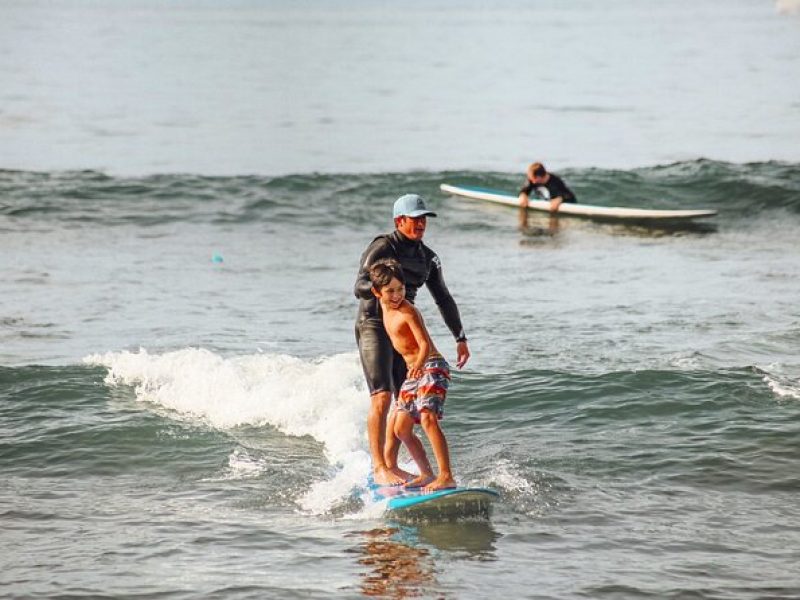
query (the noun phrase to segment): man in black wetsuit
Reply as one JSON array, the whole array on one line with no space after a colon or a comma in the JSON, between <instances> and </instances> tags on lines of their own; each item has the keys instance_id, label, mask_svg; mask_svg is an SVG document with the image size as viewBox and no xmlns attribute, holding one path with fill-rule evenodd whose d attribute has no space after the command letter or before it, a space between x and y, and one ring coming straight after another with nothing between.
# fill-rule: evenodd
<instances>
[{"instance_id":1,"label":"man in black wetsuit","mask_svg":"<svg viewBox=\"0 0 800 600\"><path fill-rule=\"evenodd\" d=\"M428 287L447 325L457 341L457 368L463 367L470 355L457 306L444 283L439 257L422 242L429 216L436 217L435 213L427 209L422 198L415 194L406 194L395 201L393 213L396 228L394 232L375 238L362 255L360 267L354 290L359 302L355 331L362 365L371 396L371 403L367 424L374 479L378 484L396 484L404 482L408 475L397 467L398 444L393 435L386 444L386 422L393 392L398 391L406 376L406 365L400 354L394 350L383 325L380 304L371 291L369 269L378 259L393 258L401 263L406 281L406 298L413 303L418 289L424 284Z\"/></svg>"},{"instance_id":2,"label":"man in black wetsuit","mask_svg":"<svg viewBox=\"0 0 800 600\"><path fill-rule=\"evenodd\" d=\"M557 212L563 202L576 203L576 196L557 175L547 172L542 163L536 162L530 165L527 170L527 179L525 185L520 189L519 198L520 206L527 207L531 192L550 201L550 212Z\"/></svg>"}]
</instances>

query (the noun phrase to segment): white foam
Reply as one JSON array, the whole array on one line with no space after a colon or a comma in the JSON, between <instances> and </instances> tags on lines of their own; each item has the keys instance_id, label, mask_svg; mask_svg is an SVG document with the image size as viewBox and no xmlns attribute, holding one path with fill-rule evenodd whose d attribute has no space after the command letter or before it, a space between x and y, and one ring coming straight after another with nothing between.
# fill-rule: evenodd
<instances>
[{"instance_id":1,"label":"white foam","mask_svg":"<svg viewBox=\"0 0 800 600\"><path fill-rule=\"evenodd\" d=\"M338 461L331 478L314 483L310 488L298 501L299 506L304 510L316 514L322 514L329 511L338 500L352 495L354 490L363 489L365 482L365 474L369 473L371 463L367 451L352 452Z\"/></svg>"},{"instance_id":2,"label":"white foam","mask_svg":"<svg viewBox=\"0 0 800 600\"><path fill-rule=\"evenodd\" d=\"M763 380L774 394L780 397L789 397L797 399L800 399L800 385L793 385L787 382L781 381L769 375L764 375Z\"/></svg>"},{"instance_id":3,"label":"white foam","mask_svg":"<svg viewBox=\"0 0 800 600\"><path fill-rule=\"evenodd\" d=\"M110 386L126 385L133 386L137 400L169 409L182 417L199 419L213 427L223 429L244 425L271 425L287 435L312 437L323 444L326 457L333 466L331 478L314 484L298 502L303 509L317 513L325 512L359 485L363 487L365 474L370 470L365 429L369 398L364 388L361 370L355 353L342 354L311 360L276 354L260 354L226 358L205 349L189 348L161 354L150 354L147 350L115 352L86 356L83 363L108 367L106 384ZM228 458L233 477L251 476L266 466L249 456L235 454Z\"/></svg>"},{"instance_id":4,"label":"white foam","mask_svg":"<svg viewBox=\"0 0 800 600\"><path fill-rule=\"evenodd\" d=\"M265 458L255 457L243 449L237 448L229 455L228 464L229 462L229 479L245 479L258 477L263 473L267 466L267 462Z\"/></svg>"},{"instance_id":5,"label":"white foam","mask_svg":"<svg viewBox=\"0 0 800 600\"><path fill-rule=\"evenodd\" d=\"M373 520L381 518L387 509L388 499L386 499L375 501L371 499L369 494L365 491L361 497L364 504L360 511L349 514L345 516L346 519L354 521L365 520Z\"/></svg>"},{"instance_id":6,"label":"white foam","mask_svg":"<svg viewBox=\"0 0 800 600\"><path fill-rule=\"evenodd\" d=\"M202 481L215 481L234 480L251 479L259 477L270 468L266 457L259 457L251 455L245 448L235 448L228 457L228 467L222 474L212 477L202 479Z\"/></svg>"},{"instance_id":7,"label":"white foam","mask_svg":"<svg viewBox=\"0 0 800 600\"><path fill-rule=\"evenodd\" d=\"M497 462L492 472L492 478L500 488L509 492L515 492L524 495L535 495L537 491L537 486L521 475L519 467L507 459L501 458Z\"/></svg>"},{"instance_id":8,"label":"white foam","mask_svg":"<svg viewBox=\"0 0 800 600\"><path fill-rule=\"evenodd\" d=\"M776 362L763 367L757 365L756 369L763 374L762 380L776 396L783 398L791 398L800 399L800 366L793 364L789 364Z\"/></svg>"}]
</instances>

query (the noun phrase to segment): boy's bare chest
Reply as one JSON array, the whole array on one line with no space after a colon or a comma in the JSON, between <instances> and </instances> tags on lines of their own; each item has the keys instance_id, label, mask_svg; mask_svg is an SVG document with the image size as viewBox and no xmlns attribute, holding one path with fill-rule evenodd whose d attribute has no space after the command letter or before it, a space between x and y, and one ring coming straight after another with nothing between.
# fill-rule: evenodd
<instances>
[{"instance_id":1,"label":"boy's bare chest","mask_svg":"<svg viewBox=\"0 0 800 600\"><path fill-rule=\"evenodd\" d=\"M400 315L384 315L384 325L388 333L391 337L407 335L410 332L409 327L405 319Z\"/></svg>"},{"instance_id":2,"label":"boy's bare chest","mask_svg":"<svg viewBox=\"0 0 800 600\"><path fill-rule=\"evenodd\" d=\"M384 325L394 347L402 354L409 352L414 351L417 345L414 336L406 318L398 313L384 316Z\"/></svg>"}]
</instances>

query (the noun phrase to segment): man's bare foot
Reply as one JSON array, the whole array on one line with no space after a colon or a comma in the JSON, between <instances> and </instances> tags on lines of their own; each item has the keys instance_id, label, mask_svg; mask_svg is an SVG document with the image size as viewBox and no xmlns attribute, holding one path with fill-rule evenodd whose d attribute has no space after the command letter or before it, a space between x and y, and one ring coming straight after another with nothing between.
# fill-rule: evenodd
<instances>
[{"instance_id":1,"label":"man's bare foot","mask_svg":"<svg viewBox=\"0 0 800 600\"><path fill-rule=\"evenodd\" d=\"M428 493L440 490L447 489L451 489L457 487L455 480L451 477L447 476L443 477L441 475L438 477L423 488L423 492Z\"/></svg>"},{"instance_id":2,"label":"man's bare foot","mask_svg":"<svg viewBox=\"0 0 800 600\"><path fill-rule=\"evenodd\" d=\"M374 468L373 473L373 480L378 485L402 485L407 479L393 472L393 471L384 466Z\"/></svg>"},{"instance_id":3,"label":"man's bare foot","mask_svg":"<svg viewBox=\"0 0 800 600\"><path fill-rule=\"evenodd\" d=\"M434 478L432 473L428 473L422 474L411 479L405 483L404 487L408 489L419 488L433 481Z\"/></svg>"}]
</instances>

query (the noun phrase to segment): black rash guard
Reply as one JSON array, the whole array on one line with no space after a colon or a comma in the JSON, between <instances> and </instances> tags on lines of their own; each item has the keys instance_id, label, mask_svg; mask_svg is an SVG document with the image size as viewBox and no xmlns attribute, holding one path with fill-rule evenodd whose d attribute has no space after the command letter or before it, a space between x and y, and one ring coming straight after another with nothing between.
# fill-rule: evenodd
<instances>
[{"instance_id":1,"label":"black rash guard","mask_svg":"<svg viewBox=\"0 0 800 600\"><path fill-rule=\"evenodd\" d=\"M538 188L545 188L550 196L544 199L548 200L561 196L564 202L577 203L575 195L566 185L561 178L554 174L550 173L548 181L542 184L535 184L527 180L525 185L520 189L520 193L525 193L530 196L532 192L541 197L545 197Z\"/></svg>"},{"instance_id":2,"label":"black rash guard","mask_svg":"<svg viewBox=\"0 0 800 600\"><path fill-rule=\"evenodd\" d=\"M354 292L359 301L356 323L356 336L366 379L371 393L398 390L405 377L405 363L400 355L393 349L383 326L380 304L372 292L368 270L378 259L391 258L398 260L403 268L406 288L406 299L413 303L419 287L426 284L433 297L447 326L458 341L466 339L457 306L445 284L439 258L433 251L420 241L411 240L397 230L389 234L376 237L362 255Z\"/></svg>"}]
</instances>

